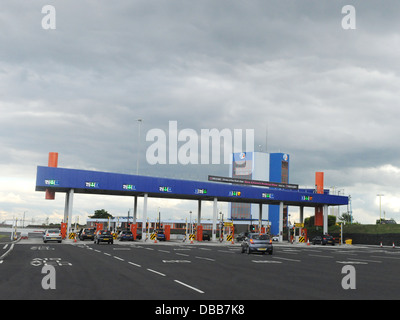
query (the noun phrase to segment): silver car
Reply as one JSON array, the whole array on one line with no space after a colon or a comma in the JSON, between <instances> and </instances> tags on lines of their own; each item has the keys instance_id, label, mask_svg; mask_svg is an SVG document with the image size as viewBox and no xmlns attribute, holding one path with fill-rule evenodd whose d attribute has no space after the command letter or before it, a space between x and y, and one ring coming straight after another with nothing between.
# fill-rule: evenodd
<instances>
[{"instance_id":1,"label":"silver car","mask_svg":"<svg viewBox=\"0 0 400 320\"><path fill-rule=\"evenodd\" d=\"M59 229L47 229L49 230L45 230L45 231L43 234L43 242L45 243L48 241L57 241L60 243L62 242L62 238L61 233Z\"/></svg>"},{"instance_id":2,"label":"silver car","mask_svg":"<svg viewBox=\"0 0 400 320\"><path fill-rule=\"evenodd\" d=\"M273 252L272 240L271 240L269 235L265 234L253 233L251 233L247 235L247 236L244 240L241 245L241 251L242 253L247 252L245 253L249 254L254 251L263 253L263 254L267 252L271 255Z\"/></svg>"}]
</instances>

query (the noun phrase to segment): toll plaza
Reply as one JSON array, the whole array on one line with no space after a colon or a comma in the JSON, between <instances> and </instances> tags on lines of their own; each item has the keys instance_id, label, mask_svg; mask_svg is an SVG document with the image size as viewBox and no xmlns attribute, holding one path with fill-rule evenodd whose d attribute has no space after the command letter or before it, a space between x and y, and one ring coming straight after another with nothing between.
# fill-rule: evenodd
<instances>
[{"instance_id":1,"label":"toll plaza","mask_svg":"<svg viewBox=\"0 0 400 320\"><path fill-rule=\"evenodd\" d=\"M70 233L72 216L74 194L101 195L115 195L133 197L134 203L133 224L136 224L138 196L143 198L143 214L142 221L147 221L147 204L149 198L189 199L198 202L197 221L201 221L201 209L203 201L213 201L212 236L212 240L216 241L217 228L218 202L238 202L259 204L259 231L262 227L263 204L272 204L279 205L279 237L282 242L283 222L283 205L298 206L300 211L300 220L302 220L304 207L314 207L316 211L316 220L322 224L324 233L327 233L327 226L328 206L348 205L348 196L331 195L323 190L323 178L319 172L316 181L317 190L303 189L294 190L277 188L231 184L205 181L197 181L155 177L75 169L57 167L58 154L50 153L48 166L37 166L36 191L46 192L45 198L50 200L55 198L57 193L63 193L65 197L64 220L67 224L66 233ZM199 223L197 233L199 241L201 237L201 225ZM142 222L142 235L146 234L146 225Z\"/></svg>"}]
</instances>

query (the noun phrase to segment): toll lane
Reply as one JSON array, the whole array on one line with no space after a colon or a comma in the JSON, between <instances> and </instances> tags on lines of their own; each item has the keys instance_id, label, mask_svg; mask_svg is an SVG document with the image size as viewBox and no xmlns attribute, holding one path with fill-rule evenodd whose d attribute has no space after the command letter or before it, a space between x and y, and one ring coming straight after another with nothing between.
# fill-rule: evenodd
<instances>
[{"instance_id":1,"label":"toll lane","mask_svg":"<svg viewBox=\"0 0 400 320\"><path fill-rule=\"evenodd\" d=\"M291 299L395 299L400 298L400 282L397 271L400 266L400 250L391 250L375 248L353 248L274 245L274 255L250 254L242 254L238 245L149 244L138 242L121 244L117 242L112 245L78 241L77 243L16 243L12 251L0 265L0 299L96 299L185 300L223 299L238 300ZM353 266L355 273L355 290L344 290L343 283L345 266ZM55 289L45 289L47 282L51 282L51 273L43 272L45 265L55 270Z\"/></svg>"}]
</instances>

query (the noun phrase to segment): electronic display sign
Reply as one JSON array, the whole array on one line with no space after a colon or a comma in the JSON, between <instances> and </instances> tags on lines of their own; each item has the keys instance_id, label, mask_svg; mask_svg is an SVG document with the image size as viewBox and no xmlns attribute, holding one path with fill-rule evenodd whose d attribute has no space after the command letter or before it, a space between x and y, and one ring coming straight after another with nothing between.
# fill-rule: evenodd
<instances>
[{"instance_id":1,"label":"electronic display sign","mask_svg":"<svg viewBox=\"0 0 400 320\"><path fill-rule=\"evenodd\" d=\"M160 192L172 192L172 188L167 186L160 186L159 189Z\"/></svg>"},{"instance_id":2,"label":"electronic display sign","mask_svg":"<svg viewBox=\"0 0 400 320\"><path fill-rule=\"evenodd\" d=\"M136 190L136 186L135 185L127 184L123 184L122 188L125 190Z\"/></svg>"},{"instance_id":3,"label":"electronic display sign","mask_svg":"<svg viewBox=\"0 0 400 320\"><path fill-rule=\"evenodd\" d=\"M195 189L195 194L207 194L207 189Z\"/></svg>"},{"instance_id":4,"label":"electronic display sign","mask_svg":"<svg viewBox=\"0 0 400 320\"><path fill-rule=\"evenodd\" d=\"M48 180L45 180L45 185L47 185L54 186L59 185L59 180L50 179L46 179Z\"/></svg>"},{"instance_id":5,"label":"electronic display sign","mask_svg":"<svg viewBox=\"0 0 400 320\"><path fill-rule=\"evenodd\" d=\"M97 182L86 182L85 185L87 188L99 188L99 183Z\"/></svg>"},{"instance_id":6,"label":"electronic display sign","mask_svg":"<svg viewBox=\"0 0 400 320\"><path fill-rule=\"evenodd\" d=\"M262 193L262 198L273 199L274 199L274 194L272 193Z\"/></svg>"}]
</instances>

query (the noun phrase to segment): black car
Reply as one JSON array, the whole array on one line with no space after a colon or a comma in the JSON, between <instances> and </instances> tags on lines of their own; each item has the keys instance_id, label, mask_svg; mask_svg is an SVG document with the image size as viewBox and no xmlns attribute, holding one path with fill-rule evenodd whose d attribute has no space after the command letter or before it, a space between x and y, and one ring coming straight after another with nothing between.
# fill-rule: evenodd
<instances>
[{"instance_id":1,"label":"black car","mask_svg":"<svg viewBox=\"0 0 400 320\"><path fill-rule=\"evenodd\" d=\"M203 241L207 240L210 241L210 236L207 232L203 232L203 239L202 237Z\"/></svg>"},{"instance_id":2,"label":"black car","mask_svg":"<svg viewBox=\"0 0 400 320\"><path fill-rule=\"evenodd\" d=\"M335 245L335 242L333 237L329 235L323 235L322 238L322 245L331 244L331 245Z\"/></svg>"},{"instance_id":3,"label":"black car","mask_svg":"<svg viewBox=\"0 0 400 320\"><path fill-rule=\"evenodd\" d=\"M313 245L318 244L322 244L322 237L320 236L314 236L316 237L312 238L312 243Z\"/></svg>"},{"instance_id":4,"label":"black car","mask_svg":"<svg viewBox=\"0 0 400 320\"><path fill-rule=\"evenodd\" d=\"M85 239L94 240L95 233L95 229L93 228L84 228L86 229L81 229L79 233L78 234L79 239L82 241L87 240Z\"/></svg>"},{"instance_id":5,"label":"black car","mask_svg":"<svg viewBox=\"0 0 400 320\"><path fill-rule=\"evenodd\" d=\"M238 234L236 238L236 241L239 242L243 241L250 233L248 232L242 232Z\"/></svg>"},{"instance_id":6,"label":"black car","mask_svg":"<svg viewBox=\"0 0 400 320\"><path fill-rule=\"evenodd\" d=\"M100 244L100 242L106 242L109 244L113 244L113 236L110 231L106 230L100 230L98 231L97 231L94 238L94 242L98 244Z\"/></svg>"},{"instance_id":7,"label":"black car","mask_svg":"<svg viewBox=\"0 0 400 320\"><path fill-rule=\"evenodd\" d=\"M249 254L254 251L263 253L264 254L267 252L271 255L273 252L272 240L271 240L269 235L265 234L254 233L250 233L244 240L241 245L241 251L242 253L247 252L245 253Z\"/></svg>"},{"instance_id":8,"label":"black car","mask_svg":"<svg viewBox=\"0 0 400 320\"><path fill-rule=\"evenodd\" d=\"M333 237L329 235L325 235L321 236L317 236L312 239L312 243L313 245L318 244L326 245L327 244L335 245L335 242Z\"/></svg>"},{"instance_id":9,"label":"black car","mask_svg":"<svg viewBox=\"0 0 400 320\"><path fill-rule=\"evenodd\" d=\"M166 237L163 230L160 229L156 231L157 235L157 240L160 241L166 241Z\"/></svg>"},{"instance_id":10,"label":"black car","mask_svg":"<svg viewBox=\"0 0 400 320\"><path fill-rule=\"evenodd\" d=\"M134 240L133 235L131 231L121 231L118 236L117 239L119 239L121 241L132 241Z\"/></svg>"}]
</instances>

